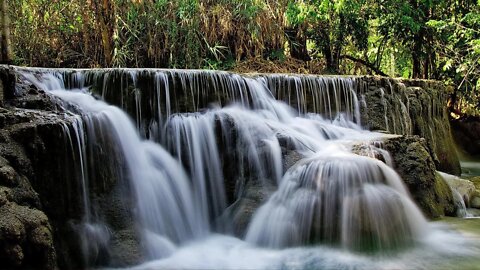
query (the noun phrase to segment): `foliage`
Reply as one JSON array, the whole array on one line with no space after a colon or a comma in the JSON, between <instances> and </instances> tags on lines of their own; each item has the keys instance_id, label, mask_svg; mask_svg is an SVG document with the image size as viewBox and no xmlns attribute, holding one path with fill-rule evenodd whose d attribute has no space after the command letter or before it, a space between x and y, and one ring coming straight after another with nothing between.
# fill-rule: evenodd
<instances>
[{"instance_id":1,"label":"foliage","mask_svg":"<svg viewBox=\"0 0 480 270\"><path fill-rule=\"evenodd\" d=\"M278 6L281 2L268 0L250 0L246 1L234 0L183 0L175 1L159 0L155 1L141 0L60 0L56 1L36 0L13 0L10 6L15 53L15 63L33 66L42 66L65 67L71 66L92 67L106 66L161 67L179 68L222 67L231 63L233 59L240 60L246 57L268 54L283 47L283 9Z\"/></svg>"},{"instance_id":2,"label":"foliage","mask_svg":"<svg viewBox=\"0 0 480 270\"><path fill-rule=\"evenodd\" d=\"M435 48L439 56L439 63L438 70L440 79L454 83L462 94L454 96L458 111L462 110L477 114L480 107L480 46L480 3L469 2L462 2L463 6L457 6L455 10L452 10L454 16L446 16L442 19L429 21L427 25L436 31Z\"/></svg>"},{"instance_id":3,"label":"foliage","mask_svg":"<svg viewBox=\"0 0 480 270\"><path fill-rule=\"evenodd\" d=\"M290 0L286 12L287 23L291 26L303 28L308 38L312 40L319 51L326 59L327 69L331 72L339 72L340 60L344 47L349 43L354 45L353 48L362 51L367 48L368 31L369 21L369 10L364 0L343 1L321 0L312 0L296 1Z\"/></svg>"}]
</instances>

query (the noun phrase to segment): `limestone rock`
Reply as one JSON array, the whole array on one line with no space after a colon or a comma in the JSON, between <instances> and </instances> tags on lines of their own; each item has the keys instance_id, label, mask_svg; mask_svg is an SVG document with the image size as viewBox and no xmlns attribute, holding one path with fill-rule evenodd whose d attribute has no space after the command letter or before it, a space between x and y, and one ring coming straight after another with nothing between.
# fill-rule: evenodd
<instances>
[{"instance_id":1,"label":"limestone rock","mask_svg":"<svg viewBox=\"0 0 480 270\"><path fill-rule=\"evenodd\" d=\"M284 154L282 160L283 162L283 172L285 173L287 170L304 157L302 154L297 151L287 150L282 150L282 152L286 154Z\"/></svg>"},{"instance_id":2,"label":"limestone rock","mask_svg":"<svg viewBox=\"0 0 480 270\"><path fill-rule=\"evenodd\" d=\"M139 240L134 231L130 230L122 230L117 232L113 235L112 244L112 248L111 252L110 265L114 267L124 267L128 266L135 265L142 263L143 258Z\"/></svg>"},{"instance_id":3,"label":"limestone rock","mask_svg":"<svg viewBox=\"0 0 480 270\"><path fill-rule=\"evenodd\" d=\"M11 187L16 185L16 179L17 175L14 169L10 166L7 165L5 166L0 167L0 184L3 185Z\"/></svg>"},{"instance_id":4,"label":"limestone rock","mask_svg":"<svg viewBox=\"0 0 480 270\"><path fill-rule=\"evenodd\" d=\"M399 135L418 135L426 139L434 153L432 157L438 169L458 176L461 172L459 161L457 156L449 122L448 114L446 108L447 94L445 86L441 82L417 80L402 80L386 78L365 76L360 79L367 85L360 89L364 102L361 109L362 123L371 130L380 130Z\"/></svg>"},{"instance_id":5,"label":"limestone rock","mask_svg":"<svg viewBox=\"0 0 480 270\"><path fill-rule=\"evenodd\" d=\"M470 203L470 205L473 209L474 208L480 209L480 196L477 196L473 197Z\"/></svg>"},{"instance_id":6,"label":"limestone rock","mask_svg":"<svg viewBox=\"0 0 480 270\"><path fill-rule=\"evenodd\" d=\"M241 197L229 207L226 211L226 218L233 220L233 234L239 237L244 237L249 224L253 216L256 211L273 193L276 189L276 187L268 185L260 185L259 182L254 182L252 181L247 184Z\"/></svg>"},{"instance_id":7,"label":"limestone rock","mask_svg":"<svg viewBox=\"0 0 480 270\"><path fill-rule=\"evenodd\" d=\"M455 216L456 211L452 194L450 188L440 175L436 173L435 165L431 156L433 152L427 145L425 139L415 136L402 136L400 137L385 139L384 145L385 149L391 153L394 167L404 181L413 198L423 211L425 215L431 218L437 218L444 215Z\"/></svg>"},{"instance_id":8,"label":"limestone rock","mask_svg":"<svg viewBox=\"0 0 480 270\"><path fill-rule=\"evenodd\" d=\"M38 210L19 205L13 202L10 202L0 207L0 258L7 263L1 267L18 268L25 268L52 269L56 268L56 259L51 228L48 219L45 214Z\"/></svg>"},{"instance_id":9,"label":"limestone rock","mask_svg":"<svg viewBox=\"0 0 480 270\"><path fill-rule=\"evenodd\" d=\"M440 172L440 174L450 187L458 192L464 201L467 206L468 206L476 193L476 189L474 184L470 181L456 176Z\"/></svg>"}]
</instances>

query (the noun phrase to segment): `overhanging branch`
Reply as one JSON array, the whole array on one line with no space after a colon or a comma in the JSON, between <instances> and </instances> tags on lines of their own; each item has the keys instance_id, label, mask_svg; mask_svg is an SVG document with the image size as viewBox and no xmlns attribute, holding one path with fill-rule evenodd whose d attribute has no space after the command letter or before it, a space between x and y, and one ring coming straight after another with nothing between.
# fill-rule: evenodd
<instances>
[{"instance_id":1,"label":"overhanging branch","mask_svg":"<svg viewBox=\"0 0 480 270\"><path fill-rule=\"evenodd\" d=\"M372 64L364 60L354 57L350 55L341 55L340 58L343 59L348 59L355 62L359 63L365 66L374 72L379 75L388 77L389 76L377 68Z\"/></svg>"}]
</instances>

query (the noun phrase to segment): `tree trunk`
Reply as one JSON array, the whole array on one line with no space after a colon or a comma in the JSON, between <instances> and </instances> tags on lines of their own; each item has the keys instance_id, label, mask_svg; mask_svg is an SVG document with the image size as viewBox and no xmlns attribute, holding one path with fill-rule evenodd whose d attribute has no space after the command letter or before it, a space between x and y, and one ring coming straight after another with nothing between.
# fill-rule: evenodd
<instances>
[{"instance_id":1,"label":"tree trunk","mask_svg":"<svg viewBox=\"0 0 480 270\"><path fill-rule=\"evenodd\" d=\"M326 62L326 72L329 73L338 73L338 61L335 60L334 54L332 51L332 47L329 32L325 29L326 27L322 28L324 29L319 29L318 32L319 36L319 40L317 40L317 42L320 46Z\"/></svg>"},{"instance_id":2,"label":"tree trunk","mask_svg":"<svg viewBox=\"0 0 480 270\"><path fill-rule=\"evenodd\" d=\"M0 58L0 63L9 64L10 64L12 59L11 60L12 51L11 53L10 32L8 12L7 0L1 0L1 8L0 12L1 18L1 38L0 45L1 49Z\"/></svg>"},{"instance_id":3,"label":"tree trunk","mask_svg":"<svg viewBox=\"0 0 480 270\"><path fill-rule=\"evenodd\" d=\"M413 65L412 76L414 78L421 78L422 73L421 70L421 59L422 51L421 53L422 46L423 36L421 32L420 32L414 36L414 46L412 52L412 61Z\"/></svg>"},{"instance_id":4,"label":"tree trunk","mask_svg":"<svg viewBox=\"0 0 480 270\"><path fill-rule=\"evenodd\" d=\"M335 67L331 50L329 43L328 41L328 44L323 45L322 47L322 51L324 55L326 62L326 68L328 71L332 71L335 70Z\"/></svg>"},{"instance_id":5,"label":"tree trunk","mask_svg":"<svg viewBox=\"0 0 480 270\"><path fill-rule=\"evenodd\" d=\"M340 73L340 66L341 54L345 40L346 32L346 30L347 32L345 19L343 15L340 15L339 19L340 19L338 27L338 30L334 31L337 32L337 35L334 35L333 46L333 51L332 60L333 64L331 68L332 68L332 71L336 73Z\"/></svg>"},{"instance_id":6,"label":"tree trunk","mask_svg":"<svg viewBox=\"0 0 480 270\"><path fill-rule=\"evenodd\" d=\"M102 44L105 62L106 66L111 66L113 57L113 39L114 29L113 25L115 21L114 5L111 0L95 0L95 8L97 23L97 27L100 33Z\"/></svg>"},{"instance_id":7,"label":"tree trunk","mask_svg":"<svg viewBox=\"0 0 480 270\"><path fill-rule=\"evenodd\" d=\"M307 41L306 35L305 35L303 30L299 27L298 27L293 28L287 29L286 28L285 33L287 37L290 49L290 54L293 58L305 61L307 61L311 60L310 56L309 56L306 43Z\"/></svg>"},{"instance_id":8,"label":"tree trunk","mask_svg":"<svg viewBox=\"0 0 480 270\"><path fill-rule=\"evenodd\" d=\"M83 45L84 50L83 52L85 56L89 56L90 36L90 26L89 28L90 22L90 16L89 16L91 9L92 5L91 0L85 0L84 6L82 10L82 16L83 24L82 22L83 40L84 44Z\"/></svg>"},{"instance_id":9,"label":"tree trunk","mask_svg":"<svg viewBox=\"0 0 480 270\"><path fill-rule=\"evenodd\" d=\"M434 39L433 35L430 29L428 28L423 31L424 43L423 45L425 53L424 65L424 69L423 73L424 75L424 79L429 79L433 77L434 69L433 61L434 63L435 53L433 47ZM425 12L426 17L425 21L429 21L432 17L433 12L432 7L433 6L429 6Z\"/></svg>"},{"instance_id":10,"label":"tree trunk","mask_svg":"<svg viewBox=\"0 0 480 270\"><path fill-rule=\"evenodd\" d=\"M429 79L430 69L430 54L427 53L425 57L424 63L424 67L423 74L424 72L423 78L425 79Z\"/></svg>"}]
</instances>

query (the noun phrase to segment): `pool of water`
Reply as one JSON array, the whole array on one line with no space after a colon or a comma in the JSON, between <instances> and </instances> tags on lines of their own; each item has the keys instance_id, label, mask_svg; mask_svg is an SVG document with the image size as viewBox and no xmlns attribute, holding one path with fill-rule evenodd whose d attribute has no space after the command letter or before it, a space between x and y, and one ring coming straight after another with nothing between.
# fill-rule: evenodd
<instances>
[{"instance_id":1,"label":"pool of water","mask_svg":"<svg viewBox=\"0 0 480 270\"><path fill-rule=\"evenodd\" d=\"M212 236L206 239L192 243L179 249L166 259L147 262L131 269L283 269L287 270L292 269L480 269L480 219L445 218L439 221L430 223L430 232L423 239L419 240L415 247L394 254L384 255L371 255L355 253L330 247L320 246L292 248L278 250L255 247L239 239L222 235Z\"/></svg>"},{"instance_id":2,"label":"pool of water","mask_svg":"<svg viewBox=\"0 0 480 270\"><path fill-rule=\"evenodd\" d=\"M480 161L476 161L471 160L473 161L461 161L460 163L462 170L462 177L469 177L480 176Z\"/></svg>"}]
</instances>

